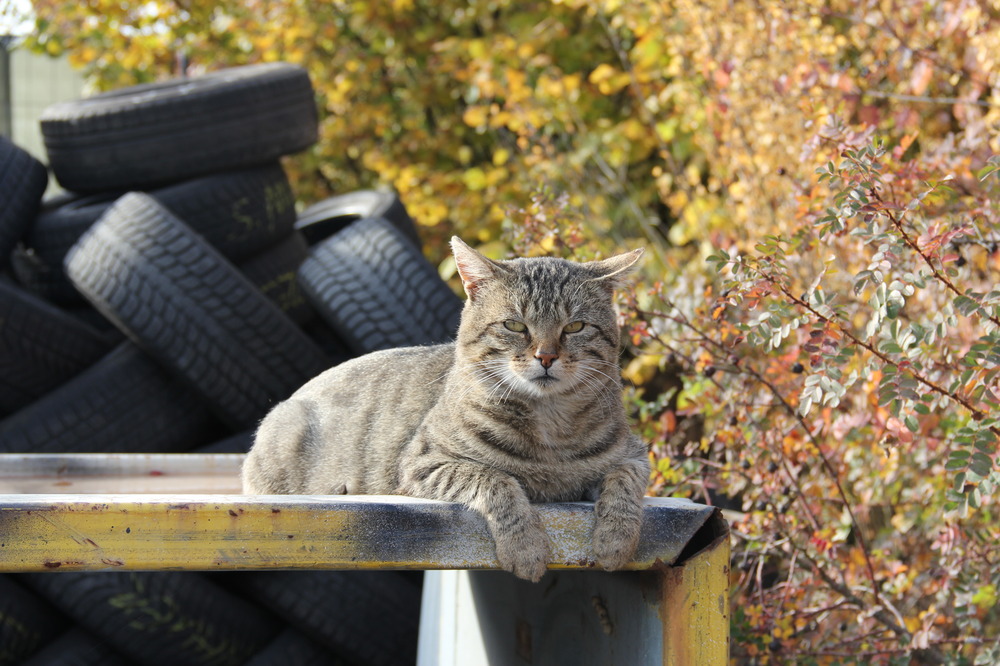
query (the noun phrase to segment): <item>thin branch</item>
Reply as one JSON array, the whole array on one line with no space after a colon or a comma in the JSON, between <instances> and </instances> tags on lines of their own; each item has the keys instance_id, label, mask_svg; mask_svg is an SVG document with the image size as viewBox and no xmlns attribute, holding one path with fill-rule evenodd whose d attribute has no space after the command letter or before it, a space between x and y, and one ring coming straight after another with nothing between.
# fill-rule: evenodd
<instances>
[{"instance_id":1,"label":"thin branch","mask_svg":"<svg viewBox=\"0 0 1000 666\"><path fill-rule=\"evenodd\" d=\"M887 209L883 211L907 245L922 258L925 263L932 272L933 276L948 289L957 296L969 297L959 290L946 275L942 274L934 264L929 256L920 248L918 244L904 228L902 223L902 219L894 215L891 211ZM1000 329L1000 319L985 312L985 316L995 325ZM884 203L876 191L870 192L877 201Z\"/></svg>"},{"instance_id":2,"label":"thin branch","mask_svg":"<svg viewBox=\"0 0 1000 666\"><path fill-rule=\"evenodd\" d=\"M771 392L784 408L798 423L812 443L825 469L833 481L848 513L864 557L874 599L879 608L872 614L873 618L902 639L909 640L912 636L902 623L899 612L881 596L864 533L855 516L849 499L832 464L822 451L818 441L800 414L787 401L777 388L771 382L751 368L740 366L741 372L748 374ZM808 562L819 577L833 590L842 596L846 601L860 609L865 609L869 606L844 583L837 582L793 540L789 539L789 544ZM674 321L691 330L705 342L716 349L727 352L723 345L706 334L688 320L679 309L674 308L679 314L672 316L661 313L637 311L643 317L662 317ZM932 664L945 664L944 656L934 648L912 651L921 662ZM783 290L786 295L824 320L829 321L806 304ZM799 487L799 495L812 522L816 522ZM790 474L797 487L797 478Z\"/></svg>"},{"instance_id":3,"label":"thin branch","mask_svg":"<svg viewBox=\"0 0 1000 666\"><path fill-rule=\"evenodd\" d=\"M805 560L810 563L814 571L829 587L837 592L846 600L862 610L867 608L866 603L846 586L835 580L807 554L803 552L802 555ZM913 635L903 626L898 623L893 615L883 607L873 612L872 617L891 630L898 637L909 641ZM944 655L934 648L913 650L913 654L924 663L933 664L942 664L946 663Z\"/></svg>"},{"instance_id":4,"label":"thin branch","mask_svg":"<svg viewBox=\"0 0 1000 666\"><path fill-rule=\"evenodd\" d=\"M900 365L869 343L857 337L854 333L838 320L822 314L805 301L792 293L778 280L770 275L758 270L758 274L765 280L776 287L787 299L808 312L824 323L835 327L849 339L852 343L866 350L885 364L898 370ZM960 405L970 412L974 420L981 420L988 415L963 397L949 391L920 374L909 370L909 374L917 381L933 392L937 393ZM989 430L1000 438L1000 429L996 426L990 426Z\"/></svg>"},{"instance_id":5,"label":"thin branch","mask_svg":"<svg viewBox=\"0 0 1000 666\"><path fill-rule=\"evenodd\" d=\"M864 557L873 595L877 603L882 603L879 587L870 555L869 548L862 529L854 514L850 501L832 464L823 452L819 442L800 413L789 403L777 388L769 380L752 368L741 366L741 371L749 375L770 391L792 418L796 420L813 445L824 468L834 483L847 511ZM692 331L711 346L727 352L723 345L709 336L692 323L675 307L679 315L672 318ZM799 498L806 509L812 523L818 528L818 522L813 515L797 478L786 469L786 472L796 486Z\"/></svg>"},{"instance_id":6,"label":"thin branch","mask_svg":"<svg viewBox=\"0 0 1000 666\"><path fill-rule=\"evenodd\" d=\"M934 97L928 96L886 92L873 90L862 90L859 95L864 96L901 101L932 104L955 105L965 105L978 106L986 108L992 108L1000 105L987 101L982 100L966 99L954 97Z\"/></svg>"}]
</instances>

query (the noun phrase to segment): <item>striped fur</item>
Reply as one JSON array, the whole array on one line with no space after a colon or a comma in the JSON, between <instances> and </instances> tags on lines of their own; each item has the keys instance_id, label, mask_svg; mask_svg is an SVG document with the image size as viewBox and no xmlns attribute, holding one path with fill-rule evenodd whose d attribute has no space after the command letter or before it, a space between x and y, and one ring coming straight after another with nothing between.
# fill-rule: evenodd
<instances>
[{"instance_id":1,"label":"striped fur","mask_svg":"<svg viewBox=\"0 0 1000 666\"><path fill-rule=\"evenodd\" d=\"M483 514L495 541L498 562L519 577L538 581L550 558L549 542L532 502L596 500L595 555L602 568L617 569L629 561L637 544L641 522L641 503L649 473L646 446L629 431L621 401L618 359L619 335L613 295L642 253L638 250L600 262L575 263L553 258L525 258L502 262L489 261L456 238L451 244L468 297L455 343L376 352L337 366L310 381L263 419L242 472L246 494L398 494L460 502Z\"/></svg>"}]
</instances>

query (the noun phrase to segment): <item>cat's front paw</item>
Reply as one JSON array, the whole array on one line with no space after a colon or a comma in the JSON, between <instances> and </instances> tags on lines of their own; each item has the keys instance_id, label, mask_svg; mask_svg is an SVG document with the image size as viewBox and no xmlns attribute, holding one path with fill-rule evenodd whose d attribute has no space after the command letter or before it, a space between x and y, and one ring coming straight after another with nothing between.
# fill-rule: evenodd
<instances>
[{"instance_id":1,"label":"cat's front paw","mask_svg":"<svg viewBox=\"0 0 1000 666\"><path fill-rule=\"evenodd\" d=\"M634 520L617 520L607 519L598 521L593 538L593 546L598 564L604 569L609 571L621 569L631 560L635 552L639 541L641 522Z\"/></svg>"},{"instance_id":2,"label":"cat's front paw","mask_svg":"<svg viewBox=\"0 0 1000 666\"><path fill-rule=\"evenodd\" d=\"M523 530L517 534L496 539L496 556L501 567L518 577L533 582L538 582L544 574L551 559L551 547L549 539L544 529L540 525Z\"/></svg>"}]
</instances>

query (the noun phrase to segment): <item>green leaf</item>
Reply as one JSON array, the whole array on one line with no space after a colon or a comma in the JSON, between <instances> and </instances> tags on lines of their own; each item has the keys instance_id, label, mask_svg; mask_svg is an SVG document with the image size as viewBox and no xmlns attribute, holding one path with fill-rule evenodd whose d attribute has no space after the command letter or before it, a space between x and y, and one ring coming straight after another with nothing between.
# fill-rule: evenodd
<instances>
[{"instance_id":1,"label":"green leaf","mask_svg":"<svg viewBox=\"0 0 1000 666\"><path fill-rule=\"evenodd\" d=\"M974 487L968 494L968 500L969 506L976 509L980 508L982 499L980 490L978 487Z\"/></svg>"},{"instance_id":2,"label":"green leaf","mask_svg":"<svg viewBox=\"0 0 1000 666\"><path fill-rule=\"evenodd\" d=\"M970 471L974 472L979 476L985 478L989 476L993 465L991 458L985 454L977 450L971 457L969 467Z\"/></svg>"},{"instance_id":3,"label":"green leaf","mask_svg":"<svg viewBox=\"0 0 1000 666\"><path fill-rule=\"evenodd\" d=\"M945 465L945 469L949 471L956 471L964 469L967 466L969 458L969 453L966 451L953 451L950 455Z\"/></svg>"},{"instance_id":4,"label":"green leaf","mask_svg":"<svg viewBox=\"0 0 1000 666\"><path fill-rule=\"evenodd\" d=\"M979 303L965 295L959 295L953 301L953 307L965 316L969 316L980 309Z\"/></svg>"},{"instance_id":5,"label":"green leaf","mask_svg":"<svg viewBox=\"0 0 1000 666\"><path fill-rule=\"evenodd\" d=\"M884 353L891 354L899 354L903 352L903 349L896 343L892 341L884 341L879 344L879 350Z\"/></svg>"}]
</instances>

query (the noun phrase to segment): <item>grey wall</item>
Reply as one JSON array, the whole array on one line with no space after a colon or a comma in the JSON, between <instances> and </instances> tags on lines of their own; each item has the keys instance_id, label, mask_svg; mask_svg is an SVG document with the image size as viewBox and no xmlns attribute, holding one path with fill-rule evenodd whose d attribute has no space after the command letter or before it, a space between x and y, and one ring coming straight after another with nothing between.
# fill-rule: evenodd
<instances>
[{"instance_id":1,"label":"grey wall","mask_svg":"<svg viewBox=\"0 0 1000 666\"><path fill-rule=\"evenodd\" d=\"M4 54L0 52L0 132L44 162L47 162L39 128L38 120L44 108L53 103L81 97L84 87L83 78L77 71L73 70L65 59L57 59L16 48ZM3 82L5 71L9 76L9 97L5 101Z\"/></svg>"}]
</instances>

